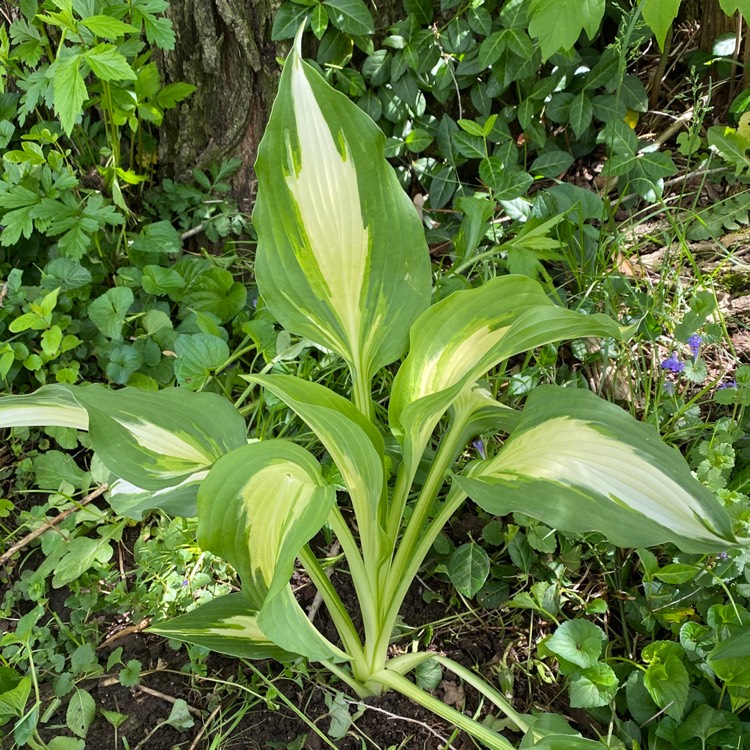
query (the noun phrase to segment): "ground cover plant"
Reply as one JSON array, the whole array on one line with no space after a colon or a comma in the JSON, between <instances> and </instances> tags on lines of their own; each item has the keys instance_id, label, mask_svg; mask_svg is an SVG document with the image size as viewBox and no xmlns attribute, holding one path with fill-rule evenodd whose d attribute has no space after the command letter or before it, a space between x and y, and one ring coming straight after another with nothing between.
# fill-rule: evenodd
<instances>
[{"instance_id":1,"label":"ground cover plant","mask_svg":"<svg viewBox=\"0 0 750 750\"><path fill-rule=\"evenodd\" d=\"M365 116L305 65L296 49L287 63L257 166L260 183L254 221L260 239L256 267L259 289L270 310L285 327L344 358L351 377L352 403L321 385L288 376L247 375L297 412L326 448L347 491L358 535L354 535L337 503L336 484L326 481L314 455L291 441L273 438L247 443L244 419L218 395L174 389L155 393L57 385L0 402L5 424L58 426L88 430L96 457L144 510L158 507L183 516L198 513L198 541L202 548L229 561L241 576L242 592L222 596L150 630L239 657L293 659L299 655L322 664L363 698L396 688L491 747L512 747L500 734L441 703L404 676L431 659L468 681L506 714L531 747L583 747L593 744L558 722L518 714L501 694L447 658L424 651L388 657L391 635L405 594L442 527L469 495L491 514L522 512L565 532L600 531L623 547L643 547L671 541L688 552L723 551L738 544L729 517L712 493L698 483L680 457L660 442L654 430L586 391L549 386L535 390L521 413L500 405L477 381L509 357L562 338L623 337L623 330L608 317L571 311L553 304L537 281L511 274L453 294L429 307L429 264L419 219L384 159L383 138ZM364 631L362 640L334 587L306 544L327 521L341 544L357 595ZM343 645L334 645L311 625L288 586L297 556L322 596ZM602 683L612 671L595 669L601 646L584 647L594 636L561 626L546 648L584 670L575 676ZM387 453L371 394L375 374L403 354L410 326L408 356L395 376L389 400L388 423L398 443ZM473 463L454 474L447 496L439 493L459 453L473 437L492 428L512 435L496 455ZM470 596L484 583L478 552L468 546L464 588ZM422 481L414 480L437 427L441 434Z\"/></svg>"},{"instance_id":2,"label":"ground cover plant","mask_svg":"<svg viewBox=\"0 0 750 750\"><path fill-rule=\"evenodd\" d=\"M227 197L234 161L192 172L193 184L155 179L155 126L141 79L156 74L147 47L170 47L169 26L162 3L25 3L1 53L10 85L2 210L7 217L0 312L4 382L16 394L53 381L53 387L8 402L7 423L42 424L53 409L53 427L16 429L4 448L3 563L16 557L18 567L3 586L2 743L78 750L85 746L265 746L453 746L457 725L490 746L741 747L747 744L747 551L737 540L748 536L747 368L734 366L743 336L720 289L725 282L742 301L741 227L747 222L745 92L710 87L739 61L734 33L718 41L711 54L660 58L690 71L683 131L648 136L647 68L636 62L654 32L667 52L691 26L666 33L678 6L595 2L555 26L545 2L404 7L405 17L380 34L365 4L332 2L281 5L274 34L288 38L307 19L301 41L323 77L375 120L386 136L293 56L258 162L257 257L222 239L249 226ZM78 73L90 95L61 113L53 82L34 111L22 112L27 85L57 80L57 68ZM271 535L262 492L275 490L287 475L290 525ZM214 494L249 528L250 550L225 533L228 522L209 511ZM85 249L64 239L92 203L120 219L97 226L83 221ZM677 478L692 514L663 502L663 476ZM70 226L47 224L41 210L70 206ZM135 730L135 697L161 705ZM263 708L276 732L258 740L252 716ZM126 123L98 92L108 87L121 106L136 107ZM381 735L383 713L405 721L401 734ZM339 261L348 244L363 248L359 264ZM84 380L130 386L125 390L73 385ZM549 486L570 502L549 509ZM582 511L599 501L612 515ZM32 219L27 238L13 221ZM591 462L606 443L610 461ZM96 67L100 50L116 67ZM688 459L660 443L656 429ZM234 657L219 662L206 646ZM194 237L212 244L198 255ZM331 180L313 178L323 163ZM609 406L589 389L621 402Z\"/></svg>"}]
</instances>

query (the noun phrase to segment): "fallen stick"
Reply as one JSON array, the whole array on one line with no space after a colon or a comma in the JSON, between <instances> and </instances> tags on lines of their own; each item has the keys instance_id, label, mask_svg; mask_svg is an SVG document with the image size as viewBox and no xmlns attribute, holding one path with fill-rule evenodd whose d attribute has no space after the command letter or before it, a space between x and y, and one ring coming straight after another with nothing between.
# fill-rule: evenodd
<instances>
[{"instance_id":1,"label":"fallen stick","mask_svg":"<svg viewBox=\"0 0 750 750\"><path fill-rule=\"evenodd\" d=\"M74 506L60 513L54 518L28 534L19 541L10 547L0 558L0 565L5 564L14 554L45 533L59 524L76 511L84 507L103 494L108 488L108 484L103 484L84 498Z\"/></svg>"}]
</instances>

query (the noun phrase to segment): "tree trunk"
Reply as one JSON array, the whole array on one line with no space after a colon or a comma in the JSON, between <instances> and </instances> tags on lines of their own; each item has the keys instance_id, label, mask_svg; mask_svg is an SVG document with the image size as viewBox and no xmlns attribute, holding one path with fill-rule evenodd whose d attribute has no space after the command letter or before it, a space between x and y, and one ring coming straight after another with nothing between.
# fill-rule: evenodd
<instances>
[{"instance_id":1,"label":"tree trunk","mask_svg":"<svg viewBox=\"0 0 750 750\"><path fill-rule=\"evenodd\" d=\"M277 86L280 68L276 61L277 45L271 41L271 27L276 4L273 0L172 0L169 12L176 35L175 49L162 55L160 61L165 83L184 80L197 86L195 93L167 115L160 133L160 161L165 173L179 179L189 178L192 167L204 167L228 157L239 157L243 164L235 179L234 190L242 208L247 209L252 201L255 182L252 170L259 141L266 125Z\"/></svg>"},{"instance_id":2,"label":"tree trunk","mask_svg":"<svg viewBox=\"0 0 750 750\"><path fill-rule=\"evenodd\" d=\"M700 12L699 18L700 22L700 29L699 44L701 49L711 54L716 38L724 34L736 32L736 17L725 14L719 4L718 0L701 0L699 4Z\"/></svg>"}]
</instances>

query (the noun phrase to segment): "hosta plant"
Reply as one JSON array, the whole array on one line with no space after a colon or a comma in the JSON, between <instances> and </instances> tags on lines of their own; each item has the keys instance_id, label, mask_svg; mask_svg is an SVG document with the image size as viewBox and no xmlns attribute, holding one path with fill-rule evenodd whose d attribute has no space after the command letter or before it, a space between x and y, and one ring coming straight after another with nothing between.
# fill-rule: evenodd
<instances>
[{"instance_id":1,"label":"hosta plant","mask_svg":"<svg viewBox=\"0 0 750 750\"><path fill-rule=\"evenodd\" d=\"M362 698L393 688L436 712L493 749L513 747L507 739L422 691L407 675L430 658L470 683L501 710L525 737L524 747L570 748L596 745L575 735L564 723L518 714L505 698L468 669L432 652L411 652L393 656L389 650L401 605L437 535L468 497L492 514L525 513L566 532L599 531L617 545L642 547L670 542L688 551L717 551L738 543L727 516L710 492L695 480L679 454L661 442L654 428L637 422L621 409L584 390L547 386L535 389L520 413L497 402L479 382L491 370L517 354L561 339L621 336L620 326L604 315L579 313L555 305L536 281L507 275L430 304L431 270L420 219L384 157L384 137L366 114L328 85L294 50L288 59L257 163L259 187L254 219L258 234L257 283L266 303L284 327L344 359L351 374L351 399L318 384L282 374L246 375L247 381L272 393L301 418L320 440L318 455L286 439L247 440L246 424L231 404L217 395L170 389L155 393L129 388L113 391L100 386L48 386L30 395L0 399L0 426L57 424L88 430L95 454L115 478L109 498L116 510L137 517L151 508L198 517L198 541L204 549L231 562L240 577L241 592L223 596L173 620L152 626L153 632L243 658L309 659L325 666ZM326 523L340 542L357 595L362 624L361 631L308 543ZM318 590L340 637L335 644L316 629L296 601L289 582L298 563ZM509 435L494 456L465 465L458 460L472 437L490 431ZM374 375L387 366L395 370L385 423L371 398ZM326 479L318 457L325 451L337 468L346 494Z\"/></svg>"}]
</instances>

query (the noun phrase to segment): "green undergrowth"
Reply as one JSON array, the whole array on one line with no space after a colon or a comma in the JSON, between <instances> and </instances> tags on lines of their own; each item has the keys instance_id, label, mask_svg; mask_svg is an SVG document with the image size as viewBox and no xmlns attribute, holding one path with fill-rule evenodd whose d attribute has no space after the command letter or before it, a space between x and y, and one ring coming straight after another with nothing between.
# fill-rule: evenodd
<instances>
[{"instance_id":1,"label":"green undergrowth","mask_svg":"<svg viewBox=\"0 0 750 750\"><path fill-rule=\"evenodd\" d=\"M687 86L677 103L695 114L664 144L639 128L650 116L641 57L672 20L627 2L590 2L578 22L552 23L552 1L404 2L400 19L382 30L362 0L284 1L275 18L274 39L288 40L306 19L308 53L329 81L370 115L387 134L387 153L422 215L432 253L435 299L508 272L538 278L555 302L583 312L608 312L632 333L627 342L581 340L536 350L493 373L487 384L492 394L515 406L543 382L592 389L656 426L727 509L739 534L750 535L750 370L731 340L722 294L741 296L748 286L722 236L745 229L749 217L747 90L723 103L708 69L734 59L729 45L674 60ZM275 397L252 392L238 375L258 371L299 375L345 393L346 375L338 358L282 330L255 291L252 275L253 228L230 195L235 159L193 172L190 184L159 179L155 159L163 114L193 93L190 83L163 84L154 56L175 44L164 1L21 0L19 19L0 27L0 225L0 377L3 391L22 394L44 384L94 381L152 389L173 386L221 393L242 408L255 438L287 436L313 448L314 437ZM422 572L422 601L441 605L447 616L430 622L399 622L394 646L406 650L414 640L437 649L486 628L495 649L477 666L520 710L547 707L542 696L558 695L552 710L581 709L589 719L578 728L612 748L748 748L750 738L750 552L732 549L716 556L686 555L673 548L619 551L600 538L568 536L520 514L503 520L469 510L437 540ZM82 750L94 722L108 722L114 748L148 747L148 738L127 739L127 716L97 704L95 685L107 678L128 689L148 686L150 666L111 637L147 619L177 615L237 587L232 569L196 547L194 522L159 514L128 518L101 498L87 499L105 480L101 467L83 457L89 438L71 428L14 431L0 451L0 555L63 512L69 515L5 560L0 601L0 741L2 746ZM310 727L294 697L310 687L310 668L301 663L279 667L276 675L248 668L227 676L196 646L175 658L191 678L199 719L180 696L158 725L188 734L205 722L205 747L223 748L248 711L294 705L300 721L300 737L277 747L300 748L311 731L328 747L354 729L360 715L336 680L328 685L326 717ZM498 440L488 433L464 448L463 461L494 452ZM333 570L340 561L332 532L325 527L320 544ZM422 687L440 690L442 674L433 668L417 674ZM661 264L644 269L640 257L656 248L669 248ZM386 410L392 375L382 371L377 409ZM504 730L503 719L486 710L479 716L492 728ZM599 189L579 176L587 169L600 171ZM696 243L713 247L712 264L703 263ZM337 479L330 458L321 454L327 480ZM705 201L706 188L723 191L720 201ZM215 714L217 685L226 708Z\"/></svg>"}]
</instances>

